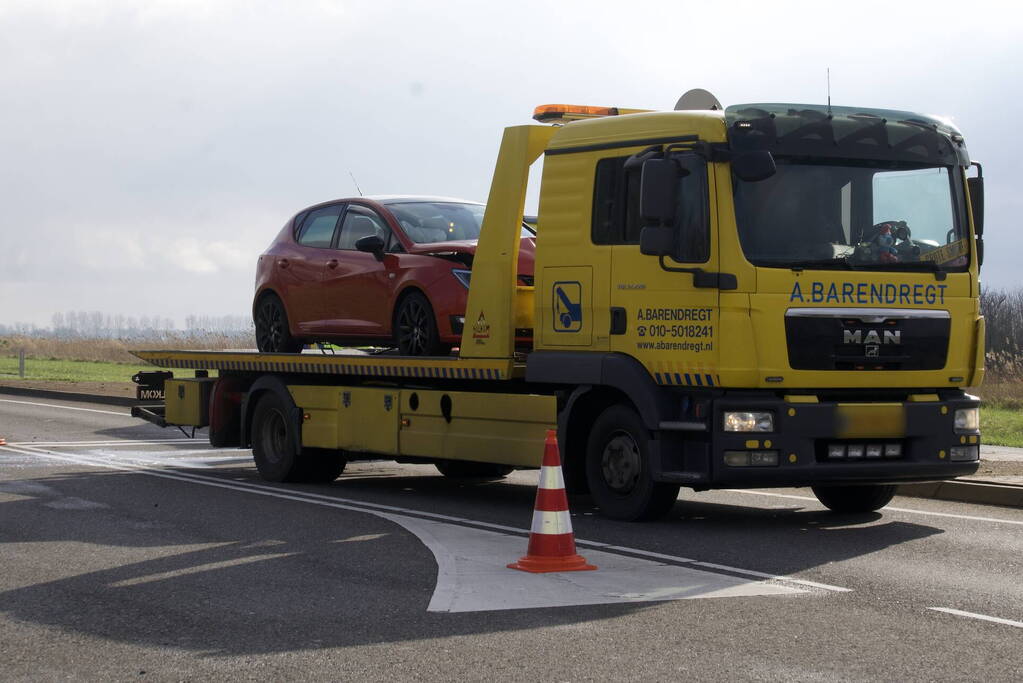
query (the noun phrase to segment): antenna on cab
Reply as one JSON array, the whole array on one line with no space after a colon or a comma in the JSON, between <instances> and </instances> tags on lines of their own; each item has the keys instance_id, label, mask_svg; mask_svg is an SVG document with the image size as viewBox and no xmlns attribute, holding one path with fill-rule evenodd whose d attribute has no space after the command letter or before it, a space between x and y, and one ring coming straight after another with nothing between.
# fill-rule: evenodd
<instances>
[{"instance_id":1,"label":"antenna on cab","mask_svg":"<svg viewBox=\"0 0 1023 683\"><path fill-rule=\"evenodd\" d=\"M830 69L829 66L826 70L827 94L827 112L830 117L832 113L831 108L830 78Z\"/></svg>"},{"instance_id":2,"label":"antenna on cab","mask_svg":"<svg viewBox=\"0 0 1023 683\"><path fill-rule=\"evenodd\" d=\"M349 173L355 185L360 197L364 196L354 175L353 172L349 170Z\"/></svg>"}]
</instances>

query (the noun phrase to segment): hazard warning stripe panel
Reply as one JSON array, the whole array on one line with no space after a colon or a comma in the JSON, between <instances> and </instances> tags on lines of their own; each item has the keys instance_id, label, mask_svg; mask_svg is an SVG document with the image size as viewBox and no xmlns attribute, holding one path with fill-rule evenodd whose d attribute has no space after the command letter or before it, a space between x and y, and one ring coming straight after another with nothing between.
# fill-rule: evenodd
<instances>
[{"instance_id":1,"label":"hazard warning stripe panel","mask_svg":"<svg viewBox=\"0 0 1023 683\"><path fill-rule=\"evenodd\" d=\"M427 358L338 355L288 354L266 354L251 352L212 351L132 351L133 355L155 366L164 368L264 372L418 378L489 380L524 378L525 366L509 360L446 358Z\"/></svg>"},{"instance_id":2,"label":"hazard warning stripe panel","mask_svg":"<svg viewBox=\"0 0 1023 683\"><path fill-rule=\"evenodd\" d=\"M720 385L720 378L716 374L706 373L686 372L682 373L678 372L656 372L654 374L656 383L663 385L705 387L714 387Z\"/></svg>"}]
</instances>

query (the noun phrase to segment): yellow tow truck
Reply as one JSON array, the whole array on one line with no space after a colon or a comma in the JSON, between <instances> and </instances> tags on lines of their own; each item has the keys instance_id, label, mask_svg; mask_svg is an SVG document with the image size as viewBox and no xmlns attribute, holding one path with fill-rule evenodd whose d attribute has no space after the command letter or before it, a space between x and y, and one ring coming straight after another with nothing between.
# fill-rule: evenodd
<instances>
[{"instance_id":1,"label":"yellow tow truck","mask_svg":"<svg viewBox=\"0 0 1023 683\"><path fill-rule=\"evenodd\" d=\"M979 307L983 196L981 165L970 161L961 133L945 119L900 111L793 104L745 104L722 109L715 103L706 108L663 111L557 105L536 108L537 125L510 126L503 135L473 268L461 347L450 357L304 353L138 351L136 356L162 369L196 369L196 377L172 378L166 373L139 373L140 394L163 391L164 405L140 404L133 413L158 424L207 427L212 444L251 447L260 476L273 481L333 481L353 458L380 458L433 463L447 476L497 476L540 465L544 430L557 428L569 491L589 492L606 517L629 520L657 518L673 505L681 488L810 486L823 504L836 511L874 511L890 501L897 483L946 479L975 472L979 461L979 401L963 390L983 381L984 323ZM530 165L543 155L534 287L516 285L518 247ZM533 320L533 347L525 353L515 347L515 320Z\"/></svg>"}]
</instances>

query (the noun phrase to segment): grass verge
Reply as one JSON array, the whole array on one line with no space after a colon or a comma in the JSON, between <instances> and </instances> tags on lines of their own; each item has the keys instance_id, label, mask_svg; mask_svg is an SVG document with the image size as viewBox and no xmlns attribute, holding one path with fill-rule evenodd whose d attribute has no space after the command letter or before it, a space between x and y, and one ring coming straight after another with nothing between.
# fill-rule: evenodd
<instances>
[{"instance_id":1,"label":"grass verge","mask_svg":"<svg viewBox=\"0 0 1023 683\"><path fill-rule=\"evenodd\" d=\"M992 406L982 406L981 415L981 431L983 443L993 445L1023 447L1023 411L1017 409Z\"/></svg>"},{"instance_id":2,"label":"grass verge","mask_svg":"<svg viewBox=\"0 0 1023 683\"><path fill-rule=\"evenodd\" d=\"M48 360L27 358L25 362L25 380L107 382L130 382L131 376L148 365L141 361L132 364L111 362L60 360ZM19 380L19 362L17 358L0 357L0 380Z\"/></svg>"}]
</instances>

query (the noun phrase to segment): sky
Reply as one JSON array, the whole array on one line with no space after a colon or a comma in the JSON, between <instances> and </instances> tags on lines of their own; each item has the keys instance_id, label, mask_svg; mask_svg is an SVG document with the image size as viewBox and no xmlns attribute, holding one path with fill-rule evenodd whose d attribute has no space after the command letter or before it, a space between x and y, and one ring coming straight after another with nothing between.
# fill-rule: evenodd
<instances>
[{"instance_id":1,"label":"sky","mask_svg":"<svg viewBox=\"0 0 1023 683\"><path fill-rule=\"evenodd\" d=\"M180 325L186 315L249 315L256 259L291 215L309 204L357 194L352 174L365 194L436 194L485 201L503 127L529 123L534 106L550 102L671 110L680 94L695 87L710 89L724 105L748 102L824 102L829 68L833 104L910 110L951 117L964 134L972 157L984 164L986 192L986 287L1015 288L1022 283L1017 259L1023 250L1020 138L1012 129L1023 100L1020 85L1023 21L1011 3L879 2L646 2L492 0L416 2L317 0L283 2L194 0L0 0L0 323L50 324L54 312L81 310L170 317ZM533 189L526 209L537 206Z\"/></svg>"}]
</instances>

